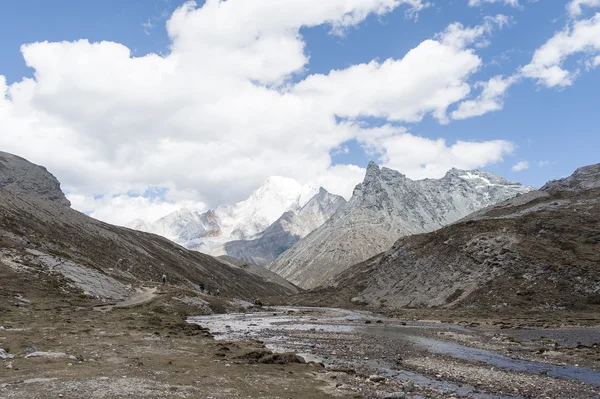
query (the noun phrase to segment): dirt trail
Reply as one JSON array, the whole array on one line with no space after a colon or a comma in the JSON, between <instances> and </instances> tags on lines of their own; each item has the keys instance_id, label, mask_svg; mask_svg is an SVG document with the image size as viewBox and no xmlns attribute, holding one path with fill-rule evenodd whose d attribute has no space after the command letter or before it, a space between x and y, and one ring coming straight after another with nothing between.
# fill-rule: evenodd
<instances>
[{"instance_id":1,"label":"dirt trail","mask_svg":"<svg viewBox=\"0 0 600 399\"><path fill-rule=\"evenodd\" d=\"M105 312L111 311L115 308L129 308L141 305L151 300L156 297L156 293L157 287L143 287L136 289L137 293L126 300L113 304L98 307L94 307L94 310Z\"/></svg>"}]
</instances>

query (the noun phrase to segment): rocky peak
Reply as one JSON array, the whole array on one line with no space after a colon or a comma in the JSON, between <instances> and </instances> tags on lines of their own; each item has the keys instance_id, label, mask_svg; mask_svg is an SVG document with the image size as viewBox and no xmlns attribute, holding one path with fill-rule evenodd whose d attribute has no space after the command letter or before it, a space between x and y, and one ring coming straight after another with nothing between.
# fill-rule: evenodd
<instances>
[{"instance_id":1,"label":"rocky peak","mask_svg":"<svg viewBox=\"0 0 600 399\"><path fill-rule=\"evenodd\" d=\"M570 176L566 178L551 181L545 184L540 190L545 191L579 191L600 188L600 163L579 168Z\"/></svg>"},{"instance_id":2,"label":"rocky peak","mask_svg":"<svg viewBox=\"0 0 600 399\"><path fill-rule=\"evenodd\" d=\"M37 197L46 200L51 201L57 204L69 207L70 203L61 190L59 181L49 172L43 167L34 164L20 157L4 152L0 152L0 190L7 191L17 196L26 195Z\"/></svg>"},{"instance_id":3,"label":"rocky peak","mask_svg":"<svg viewBox=\"0 0 600 399\"><path fill-rule=\"evenodd\" d=\"M362 195L366 195L383 191L383 186L389 184L396 185L406 180L407 180L406 176L397 171L384 167L380 168L374 161L370 161L367 168L364 180L356 186L353 193L353 197Z\"/></svg>"}]
</instances>

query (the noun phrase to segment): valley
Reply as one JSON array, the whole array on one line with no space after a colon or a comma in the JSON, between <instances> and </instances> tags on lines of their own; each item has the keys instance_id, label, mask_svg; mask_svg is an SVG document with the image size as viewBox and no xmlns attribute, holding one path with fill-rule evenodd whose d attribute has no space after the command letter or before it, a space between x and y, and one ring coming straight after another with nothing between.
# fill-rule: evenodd
<instances>
[{"instance_id":1,"label":"valley","mask_svg":"<svg viewBox=\"0 0 600 399\"><path fill-rule=\"evenodd\" d=\"M0 398L236 398L471 398L475 399L568 398L597 398L600 394L600 335L598 257L600 165L591 165L535 190L480 174L503 192L489 206L465 209L465 194L476 175L454 170L447 174L451 187L462 187L463 195L443 203L443 213L425 212L437 226L401 235L388 249L350 267L328 267L321 285L305 291L269 268L227 255L217 258L183 247L158 235L106 224L72 209L58 182L47 170L11 154L0 153ZM346 216L358 223L355 198L344 205L322 190L297 211L287 212L250 245L243 244L247 254L262 256L261 248L273 249L272 243L302 225L314 228L291 247L305 246ZM424 200L380 201L421 183L440 191L435 182L413 183L391 171L372 166L366 182L378 190L357 188L357 198L370 197L371 215L414 226L413 216L422 221ZM318 220L312 224L298 224L298 220Z\"/></svg>"}]
</instances>

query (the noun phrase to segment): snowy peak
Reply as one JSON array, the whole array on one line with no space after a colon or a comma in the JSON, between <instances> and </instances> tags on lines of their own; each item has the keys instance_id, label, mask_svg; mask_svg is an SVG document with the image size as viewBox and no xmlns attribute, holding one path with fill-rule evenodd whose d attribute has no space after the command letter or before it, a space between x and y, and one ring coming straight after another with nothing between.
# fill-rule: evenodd
<instances>
[{"instance_id":1,"label":"snowy peak","mask_svg":"<svg viewBox=\"0 0 600 399\"><path fill-rule=\"evenodd\" d=\"M303 186L293 179L277 176L272 176L262 186L253 192L247 200L238 203L232 207L218 207L215 212L223 222L224 231L234 239L249 239L263 231L286 211L296 211L301 207L303 198L310 189Z\"/></svg>"},{"instance_id":2,"label":"snowy peak","mask_svg":"<svg viewBox=\"0 0 600 399\"><path fill-rule=\"evenodd\" d=\"M233 205L223 205L203 213L184 208L170 214L152 223L137 220L129 223L128 227L161 235L192 249L219 255L224 244L233 240L251 240L257 238L285 212L291 212L295 215L319 191L313 187L302 185L293 179L279 176L274 176L269 178L258 188L252 192L248 198Z\"/></svg>"},{"instance_id":3,"label":"snowy peak","mask_svg":"<svg viewBox=\"0 0 600 399\"><path fill-rule=\"evenodd\" d=\"M249 240L238 240L229 242L224 245L223 250L227 255L252 262L259 265L266 265L301 239L323 224L346 202L343 197L331 194L321 187L317 193L300 209L295 212L290 210L284 213L255 239Z\"/></svg>"},{"instance_id":4,"label":"snowy peak","mask_svg":"<svg viewBox=\"0 0 600 399\"><path fill-rule=\"evenodd\" d=\"M458 179L475 184L481 184L490 186L494 185L513 186L521 186L521 184L517 182L512 182L500 176L495 175L491 173L478 170L464 170L453 168L446 173L442 180L452 181Z\"/></svg>"}]
</instances>

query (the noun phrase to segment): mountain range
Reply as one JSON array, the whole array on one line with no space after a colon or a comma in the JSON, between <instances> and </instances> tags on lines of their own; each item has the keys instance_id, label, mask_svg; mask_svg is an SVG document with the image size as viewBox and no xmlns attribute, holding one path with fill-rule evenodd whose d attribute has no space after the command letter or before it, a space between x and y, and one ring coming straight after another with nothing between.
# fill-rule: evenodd
<instances>
[{"instance_id":1,"label":"mountain range","mask_svg":"<svg viewBox=\"0 0 600 399\"><path fill-rule=\"evenodd\" d=\"M442 179L411 180L399 172L386 168L380 168L372 161L368 166L364 181L356 187L349 202L344 205L325 223L285 252L266 267L303 288L316 288L329 278L360 262L390 248L397 239L404 236L430 232L452 223L478 210L534 189L489 173L476 170L471 171L452 169Z\"/></svg>"},{"instance_id":2,"label":"mountain range","mask_svg":"<svg viewBox=\"0 0 600 399\"><path fill-rule=\"evenodd\" d=\"M396 309L411 307L462 307L497 309L510 306L549 311L565 308L576 309L600 303L600 163L577 169L571 177L549 182L539 190L530 192L478 211L455 223L433 232L399 238L391 248L330 278L323 287L310 293L314 303L333 306L363 305Z\"/></svg>"},{"instance_id":3,"label":"mountain range","mask_svg":"<svg viewBox=\"0 0 600 399\"><path fill-rule=\"evenodd\" d=\"M221 206L203 213L186 209L174 212L154 222L149 222L137 219L127 224L129 228L161 235L188 248L216 256L228 255L260 265L266 265L302 238L325 222L342 205L346 202L343 197L331 194L321 187L318 191L310 186L305 186L289 178L275 176L270 178L247 199L232 206Z\"/></svg>"}]
</instances>

